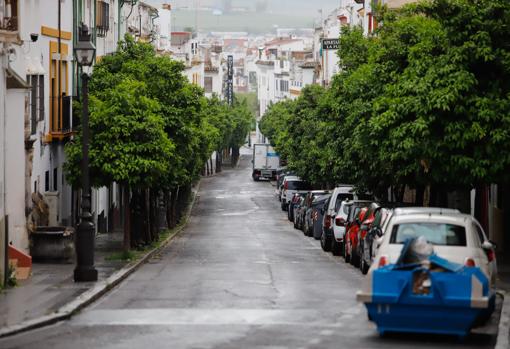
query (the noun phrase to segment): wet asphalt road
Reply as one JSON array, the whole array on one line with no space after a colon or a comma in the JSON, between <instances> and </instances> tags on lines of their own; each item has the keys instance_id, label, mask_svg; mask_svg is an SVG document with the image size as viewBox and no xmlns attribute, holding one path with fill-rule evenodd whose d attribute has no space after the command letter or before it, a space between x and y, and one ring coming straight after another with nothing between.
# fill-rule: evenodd
<instances>
[{"instance_id":1,"label":"wet asphalt road","mask_svg":"<svg viewBox=\"0 0 510 349\"><path fill-rule=\"evenodd\" d=\"M189 224L182 234L158 256L142 267L113 291L69 321L16 336L0 340L0 348L196 348L444 348L466 347L491 348L490 336L471 336L464 343L449 337L398 335L380 338L372 324L367 321L365 309L355 301L355 293L361 287L362 275L342 259L323 252L318 242L293 229L274 196L274 188L268 182L252 182L249 159L244 157L239 169L226 171L217 176L202 180L199 197Z\"/></svg>"}]
</instances>

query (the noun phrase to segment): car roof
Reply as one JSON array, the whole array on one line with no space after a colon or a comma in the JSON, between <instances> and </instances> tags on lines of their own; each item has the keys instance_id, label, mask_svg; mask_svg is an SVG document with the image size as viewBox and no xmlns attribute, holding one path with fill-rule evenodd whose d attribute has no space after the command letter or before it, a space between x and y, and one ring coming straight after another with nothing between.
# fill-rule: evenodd
<instances>
[{"instance_id":1,"label":"car roof","mask_svg":"<svg viewBox=\"0 0 510 349\"><path fill-rule=\"evenodd\" d=\"M287 181L302 181L302 179L300 179L300 178L296 176L288 175L287 177L286 175L284 180Z\"/></svg>"},{"instance_id":2,"label":"car roof","mask_svg":"<svg viewBox=\"0 0 510 349\"><path fill-rule=\"evenodd\" d=\"M405 207L403 208L395 208L393 214L396 215L424 214L428 214L449 215L461 215L462 213L457 209L444 208L432 207Z\"/></svg>"},{"instance_id":3,"label":"car roof","mask_svg":"<svg viewBox=\"0 0 510 349\"><path fill-rule=\"evenodd\" d=\"M344 201L346 205L361 204L370 204L374 202L370 200L344 200Z\"/></svg>"}]
</instances>

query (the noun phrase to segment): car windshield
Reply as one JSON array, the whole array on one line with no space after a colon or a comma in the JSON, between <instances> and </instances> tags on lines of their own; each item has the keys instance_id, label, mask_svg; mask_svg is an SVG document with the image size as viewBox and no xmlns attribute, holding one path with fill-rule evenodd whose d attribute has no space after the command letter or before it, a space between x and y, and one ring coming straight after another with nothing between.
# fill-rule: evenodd
<instances>
[{"instance_id":1,"label":"car windshield","mask_svg":"<svg viewBox=\"0 0 510 349\"><path fill-rule=\"evenodd\" d=\"M307 182L303 181L288 181L287 184L287 189L290 190L308 190L310 189L310 185Z\"/></svg>"},{"instance_id":2,"label":"car windshield","mask_svg":"<svg viewBox=\"0 0 510 349\"><path fill-rule=\"evenodd\" d=\"M402 244L408 239L422 236L430 243L435 245L456 246L466 246L466 232L463 226L441 223L404 223L393 226L390 242L392 244Z\"/></svg>"}]
</instances>

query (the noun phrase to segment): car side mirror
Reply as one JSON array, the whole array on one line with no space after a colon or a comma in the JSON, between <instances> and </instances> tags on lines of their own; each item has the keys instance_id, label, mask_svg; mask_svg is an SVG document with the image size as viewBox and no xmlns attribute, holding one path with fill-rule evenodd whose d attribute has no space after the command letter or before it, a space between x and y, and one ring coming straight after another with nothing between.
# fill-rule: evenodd
<instances>
[{"instance_id":1,"label":"car side mirror","mask_svg":"<svg viewBox=\"0 0 510 349\"><path fill-rule=\"evenodd\" d=\"M337 217L336 219L335 217L335 222L336 226L345 226L346 224L346 223L345 219L341 217Z\"/></svg>"},{"instance_id":2,"label":"car side mirror","mask_svg":"<svg viewBox=\"0 0 510 349\"><path fill-rule=\"evenodd\" d=\"M373 229L375 235L380 238L381 237L383 236L383 233L381 228L379 227Z\"/></svg>"},{"instance_id":3,"label":"car side mirror","mask_svg":"<svg viewBox=\"0 0 510 349\"><path fill-rule=\"evenodd\" d=\"M489 250L496 249L496 244L489 240L487 240L482 243L482 248L485 250Z\"/></svg>"}]
</instances>

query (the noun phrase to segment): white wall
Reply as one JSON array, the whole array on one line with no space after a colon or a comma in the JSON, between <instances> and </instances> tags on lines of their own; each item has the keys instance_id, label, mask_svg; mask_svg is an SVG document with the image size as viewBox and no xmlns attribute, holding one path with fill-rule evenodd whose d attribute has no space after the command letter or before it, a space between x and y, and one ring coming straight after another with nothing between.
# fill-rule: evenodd
<instances>
[{"instance_id":1,"label":"white wall","mask_svg":"<svg viewBox=\"0 0 510 349\"><path fill-rule=\"evenodd\" d=\"M50 177L50 192L58 198L56 217L58 225L67 220L69 224L71 212L71 188L62 179L63 165L65 161L64 146L62 142L46 143L45 138L50 132L50 78L49 74L50 58L49 52L50 42L58 42L58 38L42 35L41 26L49 27L54 29L58 29L58 11L57 2L51 4L44 1L23 1L20 6L20 15L21 23L20 30L22 39L26 41L17 51L16 58L11 65L21 77L25 77L31 68L37 67L39 74L44 75L44 121L37 122L37 130L35 136L32 169L31 190L33 191L37 181L38 191L44 195L45 191L45 174L48 170ZM73 0L63 0L61 4L61 30L73 33ZM68 45L68 56L62 56L62 60L67 61L68 70L67 89L69 95L73 94L73 75L72 71L73 49L72 40L61 39L61 43ZM57 167L57 191L53 191L53 171ZM34 43L30 39L30 32L39 34L38 40ZM24 178L24 172L19 177ZM23 139L23 133L19 136Z\"/></svg>"},{"instance_id":2,"label":"white wall","mask_svg":"<svg viewBox=\"0 0 510 349\"><path fill-rule=\"evenodd\" d=\"M6 93L6 102L7 112L5 123L6 128L5 163L5 195L6 203L5 212L9 218L9 241L16 247L26 252L29 252L29 243L26 228L25 205L25 159L24 134L25 112L25 99L27 95L27 90L21 89L9 89Z\"/></svg>"}]
</instances>

